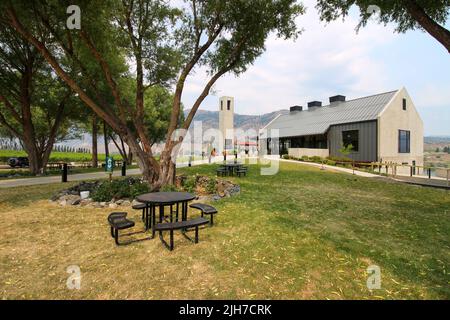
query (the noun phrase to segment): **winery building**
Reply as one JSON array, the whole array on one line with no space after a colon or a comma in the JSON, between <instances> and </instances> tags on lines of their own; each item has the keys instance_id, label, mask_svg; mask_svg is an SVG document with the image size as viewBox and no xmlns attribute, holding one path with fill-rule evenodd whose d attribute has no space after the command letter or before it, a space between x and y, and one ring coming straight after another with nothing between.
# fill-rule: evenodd
<instances>
[{"instance_id":1,"label":"winery building","mask_svg":"<svg viewBox=\"0 0 450 320\"><path fill-rule=\"evenodd\" d=\"M339 150L351 144L353 149L349 157L356 161L363 162L387 162L423 166L423 122L415 107L413 102L406 89L398 90L350 100L346 100L346 96L338 95L329 98L329 104L323 107L320 101L309 101L307 110L300 106L292 106L289 113L279 115L265 127L269 135L271 130L278 129L279 141L268 138L260 142L267 144L268 154L287 154L297 157L307 156L334 157L343 157Z\"/></svg>"}]
</instances>

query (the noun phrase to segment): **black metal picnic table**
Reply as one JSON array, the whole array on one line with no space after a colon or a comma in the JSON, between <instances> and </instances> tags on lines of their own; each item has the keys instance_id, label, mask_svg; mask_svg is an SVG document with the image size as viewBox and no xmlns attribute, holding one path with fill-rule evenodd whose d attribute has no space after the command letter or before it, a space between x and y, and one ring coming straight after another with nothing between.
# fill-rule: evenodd
<instances>
[{"instance_id":1,"label":"black metal picnic table","mask_svg":"<svg viewBox=\"0 0 450 320\"><path fill-rule=\"evenodd\" d=\"M229 162L231 163L226 163L222 164L223 168L224 166L228 172L232 175L233 175L235 170L238 170L241 166L242 168L243 164L238 162Z\"/></svg>"},{"instance_id":2,"label":"black metal picnic table","mask_svg":"<svg viewBox=\"0 0 450 320\"><path fill-rule=\"evenodd\" d=\"M164 212L164 206L170 206L170 223L173 219L173 215L174 213L177 222L179 218L180 208L181 205L181 220L186 221L187 219L188 203L196 198L196 195L186 192L154 192L140 195L136 197L137 201L141 202L146 204L145 213L145 225L147 231L152 225L155 225L156 215L156 208L159 207L159 223L162 223L165 217ZM175 211L172 209L175 205Z\"/></svg>"}]
</instances>

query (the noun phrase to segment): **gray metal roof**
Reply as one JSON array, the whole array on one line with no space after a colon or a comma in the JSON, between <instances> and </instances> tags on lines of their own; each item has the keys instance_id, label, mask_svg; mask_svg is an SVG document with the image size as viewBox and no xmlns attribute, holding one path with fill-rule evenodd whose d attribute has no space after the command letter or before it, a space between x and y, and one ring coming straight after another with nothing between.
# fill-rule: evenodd
<instances>
[{"instance_id":1,"label":"gray metal roof","mask_svg":"<svg viewBox=\"0 0 450 320\"><path fill-rule=\"evenodd\" d=\"M266 129L279 129L279 137L299 136L319 134L324 134L330 126L340 124L376 120L380 113L398 91L398 90L365 97L351 100L331 106L329 105L281 115L266 126Z\"/></svg>"}]
</instances>

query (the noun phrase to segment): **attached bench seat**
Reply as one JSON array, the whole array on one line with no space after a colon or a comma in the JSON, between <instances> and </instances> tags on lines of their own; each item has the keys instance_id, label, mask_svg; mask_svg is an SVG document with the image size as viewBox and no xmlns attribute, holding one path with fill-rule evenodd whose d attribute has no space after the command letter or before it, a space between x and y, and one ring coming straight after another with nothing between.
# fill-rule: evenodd
<instances>
[{"instance_id":1,"label":"attached bench seat","mask_svg":"<svg viewBox=\"0 0 450 320\"><path fill-rule=\"evenodd\" d=\"M213 219L214 215L218 213L217 209L210 205L201 203L195 203L190 205L191 208L197 209L201 211L201 215L202 217L205 215L210 215L210 225L212 225L214 224L214 220Z\"/></svg>"},{"instance_id":2,"label":"attached bench seat","mask_svg":"<svg viewBox=\"0 0 450 320\"><path fill-rule=\"evenodd\" d=\"M185 233L186 229L195 228L195 238L194 243L198 243L198 227L209 223L210 222L206 219L202 217L201 218L191 219L193 220L182 221L167 223L159 223L153 226L153 232L157 231L159 232L159 236L163 244L171 251L174 249L173 231L181 229L183 230L182 234L188 239L192 241L192 239L188 237ZM165 231L170 231L170 245L165 241L162 232Z\"/></svg>"},{"instance_id":3,"label":"attached bench seat","mask_svg":"<svg viewBox=\"0 0 450 320\"><path fill-rule=\"evenodd\" d=\"M241 176L242 175L246 176L246 175L248 171L248 167L241 166L241 168L240 166L236 172L236 173L240 178Z\"/></svg>"},{"instance_id":4,"label":"attached bench seat","mask_svg":"<svg viewBox=\"0 0 450 320\"><path fill-rule=\"evenodd\" d=\"M219 167L220 168L217 168L216 172L218 177L220 175L223 176L224 176L228 174L228 171L226 167Z\"/></svg>"},{"instance_id":5,"label":"attached bench seat","mask_svg":"<svg viewBox=\"0 0 450 320\"><path fill-rule=\"evenodd\" d=\"M111 231L111 235L115 240L116 245L120 245L119 240L119 230L122 230L134 227L135 223L132 221L126 218L127 214L127 212L114 212L109 215L107 219L110 225Z\"/></svg>"},{"instance_id":6,"label":"attached bench seat","mask_svg":"<svg viewBox=\"0 0 450 320\"><path fill-rule=\"evenodd\" d=\"M132 205L132 209L137 210L142 210L142 221L145 221L145 214L146 204L144 203L137 203L139 204Z\"/></svg>"}]
</instances>

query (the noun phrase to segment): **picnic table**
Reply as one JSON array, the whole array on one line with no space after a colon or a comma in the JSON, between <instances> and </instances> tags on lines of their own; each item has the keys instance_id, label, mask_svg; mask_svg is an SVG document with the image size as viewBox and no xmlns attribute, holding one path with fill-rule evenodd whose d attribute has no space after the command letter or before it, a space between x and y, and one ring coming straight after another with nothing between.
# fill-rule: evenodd
<instances>
[{"instance_id":1,"label":"picnic table","mask_svg":"<svg viewBox=\"0 0 450 320\"><path fill-rule=\"evenodd\" d=\"M145 226L147 231L152 225L155 225L156 215L156 209L159 208L159 223L162 223L165 218L165 207L170 206L170 222L173 222L173 215L175 215L175 220L179 221L179 215L181 212L181 220L186 221L187 219L188 203L196 198L196 195L186 192L154 192L140 195L136 197L137 201L146 204L144 219Z\"/></svg>"},{"instance_id":2,"label":"picnic table","mask_svg":"<svg viewBox=\"0 0 450 320\"><path fill-rule=\"evenodd\" d=\"M225 168L227 172L231 175L234 175L234 172L238 170L239 168L243 166L243 164L238 162L230 162L220 165Z\"/></svg>"}]
</instances>

